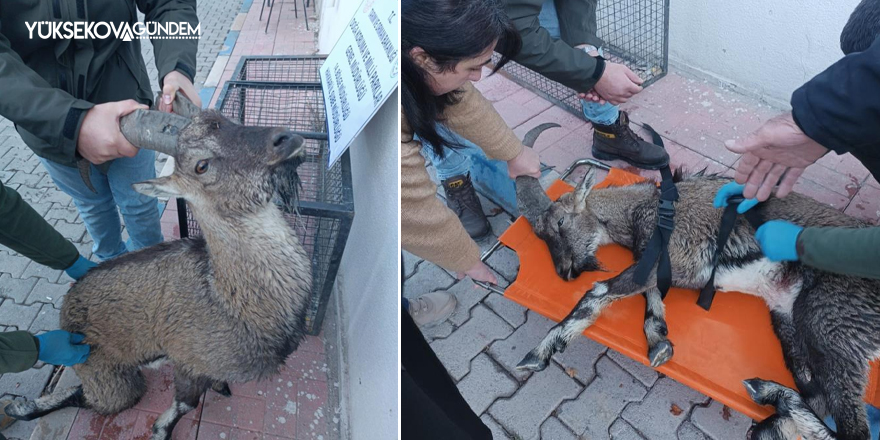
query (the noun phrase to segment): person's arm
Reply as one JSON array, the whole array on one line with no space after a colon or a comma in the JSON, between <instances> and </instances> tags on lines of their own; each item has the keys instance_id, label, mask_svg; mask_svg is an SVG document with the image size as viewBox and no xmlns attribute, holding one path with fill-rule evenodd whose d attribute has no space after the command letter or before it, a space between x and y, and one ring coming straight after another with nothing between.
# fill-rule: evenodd
<instances>
[{"instance_id":1,"label":"person's arm","mask_svg":"<svg viewBox=\"0 0 880 440\"><path fill-rule=\"evenodd\" d=\"M18 54L12 49L9 41L2 33L0 27L0 89L3 95L0 101L0 114L25 130L46 142L52 150L52 154L41 153L40 156L49 156L62 157L72 162L76 157L76 150L81 126L88 109L94 107L92 103L75 98L67 92L54 87L24 63Z\"/></svg>"},{"instance_id":2,"label":"person's arm","mask_svg":"<svg viewBox=\"0 0 880 440\"><path fill-rule=\"evenodd\" d=\"M861 150L876 150L880 145L880 76L880 38L877 38L869 48L863 52L849 54L812 79L794 92L791 101L793 118L800 129L809 137L823 146L840 154Z\"/></svg>"},{"instance_id":3,"label":"person's arm","mask_svg":"<svg viewBox=\"0 0 880 440\"><path fill-rule=\"evenodd\" d=\"M516 158L522 151L524 147L513 131L505 122L492 105L476 88L469 80L462 87L458 103L447 108L444 113L445 125L454 132L477 145L491 158L506 161Z\"/></svg>"},{"instance_id":4,"label":"person's arm","mask_svg":"<svg viewBox=\"0 0 880 440\"><path fill-rule=\"evenodd\" d=\"M567 26L562 26L563 36L570 44L562 39L554 41L550 36L547 30L540 26L538 17L544 0L505 0L505 11L522 37L522 48L515 61L547 77L581 93L589 92L601 76L604 64L583 51L572 46L580 44L593 44L598 46L602 43L590 35L586 26L586 17L580 16L583 26L573 26L566 22ZM564 20L563 15L571 13L566 9L559 10L560 20Z\"/></svg>"},{"instance_id":5,"label":"person's arm","mask_svg":"<svg viewBox=\"0 0 880 440\"><path fill-rule=\"evenodd\" d=\"M419 257L430 261L448 270L463 274L480 262L479 248L469 236L454 213L437 197L437 186L430 178L425 167L425 159L420 153L421 143L413 139L405 120L401 118L402 133L401 138L401 240L402 248Z\"/></svg>"},{"instance_id":6,"label":"person's arm","mask_svg":"<svg viewBox=\"0 0 880 440\"><path fill-rule=\"evenodd\" d=\"M800 261L810 266L831 272L862 277L880 279L880 227L862 228L820 227L808 227L801 232L797 239L797 250Z\"/></svg>"},{"instance_id":7,"label":"person's arm","mask_svg":"<svg viewBox=\"0 0 880 440\"><path fill-rule=\"evenodd\" d=\"M8 332L0 333L0 374L21 372L31 368L37 361L39 352L36 338L28 332L24 331L14 331Z\"/></svg>"},{"instance_id":8,"label":"person's arm","mask_svg":"<svg viewBox=\"0 0 880 440\"><path fill-rule=\"evenodd\" d=\"M164 79L171 71L178 71L193 83L196 72L196 59L199 39L167 39L157 38L151 40L154 50L156 67L157 67L160 88L164 88ZM165 23L174 22L186 22L194 29L200 24L196 12L196 0L137 0L138 9L145 14L145 20ZM198 97L187 96L192 100Z\"/></svg>"}]
</instances>

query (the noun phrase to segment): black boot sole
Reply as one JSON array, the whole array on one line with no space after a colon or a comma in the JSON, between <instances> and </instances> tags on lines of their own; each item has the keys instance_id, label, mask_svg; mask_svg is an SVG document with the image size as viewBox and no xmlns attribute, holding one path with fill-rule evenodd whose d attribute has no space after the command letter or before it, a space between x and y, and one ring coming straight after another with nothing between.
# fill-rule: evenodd
<instances>
[{"instance_id":1,"label":"black boot sole","mask_svg":"<svg viewBox=\"0 0 880 440\"><path fill-rule=\"evenodd\" d=\"M592 154L594 158L601 160L621 160L628 163L633 166L642 169L653 170L657 170L669 166L669 159L667 154L667 160L656 163L643 163L624 156L615 155L610 153L600 151L592 147Z\"/></svg>"}]
</instances>

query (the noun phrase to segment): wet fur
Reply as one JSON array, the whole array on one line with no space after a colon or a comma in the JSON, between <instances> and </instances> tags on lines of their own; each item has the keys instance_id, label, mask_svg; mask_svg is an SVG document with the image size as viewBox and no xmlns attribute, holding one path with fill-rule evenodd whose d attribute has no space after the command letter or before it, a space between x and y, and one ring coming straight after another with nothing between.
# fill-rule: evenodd
<instances>
[{"instance_id":1,"label":"wet fur","mask_svg":"<svg viewBox=\"0 0 880 440\"><path fill-rule=\"evenodd\" d=\"M135 185L140 192L171 194L186 198L205 236L166 242L107 261L94 268L73 285L62 306L60 322L62 329L83 334L92 351L88 361L73 367L82 384L81 388L61 390L31 402L9 405L6 412L19 419L31 419L66 406L89 407L102 414L114 414L134 406L147 390L141 368L166 360L174 364L175 401L153 426L153 440L169 439L177 420L198 405L199 396L209 388L229 396L228 383L265 379L278 371L303 338L311 284L310 261L278 207L271 201L279 193L289 201L296 198L295 185L277 189L278 174L290 178L301 159L294 156L298 141L270 141L280 130L269 128L241 127L212 111L197 116L180 135L181 150L174 175ZM209 172L195 174L196 163L206 158L210 160ZM280 165L266 165L266 159L278 160Z\"/></svg>"},{"instance_id":2,"label":"wet fur","mask_svg":"<svg viewBox=\"0 0 880 440\"><path fill-rule=\"evenodd\" d=\"M828 273L796 263L770 263L764 258L754 237L754 229L740 215L721 257L716 280L756 279L757 274L736 273L743 268L763 268L754 291L750 292L768 300L776 334L782 343L785 360L801 393L797 398L819 424L827 411L838 424L838 439L868 439L868 429L862 399L867 380L868 363L880 350L880 281ZM597 238L622 245L632 250L637 262L654 230L659 192L652 183L589 191L589 182L549 205L536 192L536 183L520 177L517 182L519 205L539 236L560 254L552 254L559 276L573 278L583 270L592 270ZM669 245L674 287L699 289L708 281L722 210L714 208L711 202L720 187L731 180L723 177L698 174L683 179L677 184L681 198L676 204L676 224ZM592 324L606 306L617 299L645 292L655 307L646 314L645 329L651 351L649 355L655 365L655 351L671 349L666 340L661 308L656 308L656 279L653 273L646 287L633 282L633 265L612 279L596 283L566 318L551 330L541 343L518 366L524 369L541 370L554 352L562 351L570 340ZM799 194L792 194L784 199L772 199L753 208L765 219L782 219L804 226L868 227L865 223ZM791 424L802 436L814 432L816 426L805 423L808 418L781 412L779 416L761 423L754 432L761 434L788 432L783 427ZM774 405L782 400L768 401Z\"/></svg>"}]
</instances>

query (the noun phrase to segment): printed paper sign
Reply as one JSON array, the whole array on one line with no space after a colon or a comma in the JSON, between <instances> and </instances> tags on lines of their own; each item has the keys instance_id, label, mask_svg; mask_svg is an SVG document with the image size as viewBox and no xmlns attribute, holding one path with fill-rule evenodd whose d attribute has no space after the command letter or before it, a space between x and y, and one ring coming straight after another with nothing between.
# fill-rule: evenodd
<instances>
[{"instance_id":1,"label":"printed paper sign","mask_svg":"<svg viewBox=\"0 0 880 440\"><path fill-rule=\"evenodd\" d=\"M330 149L329 166L333 165L374 115L398 85L398 61L400 46L398 31L398 2L394 0L366 0L362 4L337 42L320 69L327 118Z\"/></svg>"}]
</instances>

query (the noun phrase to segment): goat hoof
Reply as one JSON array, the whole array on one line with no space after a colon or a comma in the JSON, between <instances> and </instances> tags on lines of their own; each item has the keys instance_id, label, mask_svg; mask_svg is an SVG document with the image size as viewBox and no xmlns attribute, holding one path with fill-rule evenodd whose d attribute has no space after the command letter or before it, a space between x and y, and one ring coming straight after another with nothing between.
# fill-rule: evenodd
<instances>
[{"instance_id":1,"label":"goat hoof","mask_svg":"<svg viewBox=\"0 0 880 440\"><path fill-rule=\"evenodd\" d=\"M17 420L25 421L29 421L35 418L31 415L37 412L36 404L32 401L14 401L7 405L4 410L7 415Z\"/></svg>"},{"instance_id":2,"label":"goat hoof","mask_svg":"<svg viewBox=\"0 0 880 440\"><path fill-rule=\"evenodd\" d=\"M758 378L751 378L753 379L744 380L743 383L752 400L761 405L771 405L776 406L778 397L781 397L781 392L784 391L784 387L774 382L765 380Z\"/></svg>"},{"instance_id":3,"label":"goat hoof","mask_svg":"<svg viewBox=\"0 0 880 440\"><path fill-rule=\"evenodd\" d=\"M212 390L225 397L231 397L232 395L231 391L227 382L216 382L212 384Z\"/></svg>"},{"instance_id":4,"label":"goat hoof","mask_svg":"<svg viewBox=\"0 0 880 440\"><path fill-rule=\"evenodd\" d=\"M522 371L542 371L547 367L549 363L549 359L543 359L537 355L533 349L517 364L516 369Z\"/></svg>"},{"instance_id":5,"label":"goat hoof","mask_svg":"<svg viewBox=\"0 0 880 440\"><path fill-rule=\"evenodd\" d=\"M664 364L673 357L673 346L671 342L667 340L664 340L650 347L648 355L651 367L656 368Z\"/></svg>"}]
</instances>

